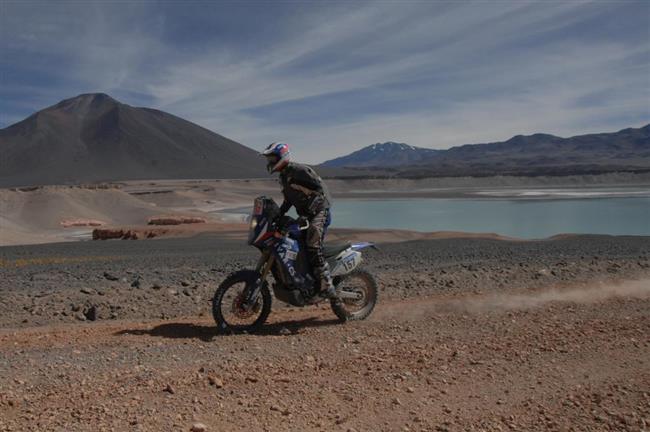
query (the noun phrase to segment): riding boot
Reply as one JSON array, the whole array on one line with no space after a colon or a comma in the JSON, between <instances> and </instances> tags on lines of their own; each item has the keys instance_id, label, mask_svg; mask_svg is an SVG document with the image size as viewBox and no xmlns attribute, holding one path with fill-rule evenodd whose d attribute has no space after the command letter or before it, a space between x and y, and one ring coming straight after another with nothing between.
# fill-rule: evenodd
<instances>
[{"instance_id":1,"label":"riding boot","mask_svg":"<svg viewBox=\"0 0 650 432\"><path fill-rule=\"evenodd\" d=\"M336 289L332 280L332 276L329 271L329 267L326 263L326 268L321 272L320 277L320 290L318 293L318 295L324 298L336 298Z\"/></svg>"},{"instance_id":2,"label":"riding boot","mask_svg":"<svg viewBox=\"0 0 650 432\"><path fill-rule=\"evenodd\" d=\"M329 265L325 262L324 266L316 268L314 273L319 280L320 278L320 289L318 295L323 298L336 298L336 290L334 286L333 281L329 269Z\"/></svg>"}]
</instances>

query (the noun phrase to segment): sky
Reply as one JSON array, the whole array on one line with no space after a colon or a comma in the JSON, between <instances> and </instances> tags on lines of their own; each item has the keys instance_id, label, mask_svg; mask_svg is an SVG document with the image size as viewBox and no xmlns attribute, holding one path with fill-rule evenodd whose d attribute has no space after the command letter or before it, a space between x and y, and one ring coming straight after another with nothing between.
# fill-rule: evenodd
<instances>
[{"instance_id":1,"label":"sky","mask_svg":"<svg viewBox=\"0 0 650 432\"><path fill-rule=\"evenodd\" d=\"M650 121L650 1L371 1L143 1L121 2L0 0L0 127L6 127L47 106L82 93L104 92L129 105L152 107L177 115L258 150L275 140L288 142L296 159L309 163L322 162L377 142L394 141L432 148L505 140L517 134L548 133L567 136L642 126Z\"/></svg>"}]
</instances>

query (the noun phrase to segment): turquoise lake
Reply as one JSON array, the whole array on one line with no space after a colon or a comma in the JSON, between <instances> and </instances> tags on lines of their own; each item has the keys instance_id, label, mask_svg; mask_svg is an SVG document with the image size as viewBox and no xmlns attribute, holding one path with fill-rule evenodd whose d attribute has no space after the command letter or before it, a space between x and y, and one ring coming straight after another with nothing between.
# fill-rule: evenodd
<instances>
[{"instance_id":1,"label":"turquoise lake","mask_svg":"<svg viewBox=\"0 0 650 432\"><path fill-rule=\"evenodd\" d=\"M634 197L582 198L545 199L453 198L337 200L332 210L333 219L332 226L342 228L373 228L413 230L426 232L433 231L458 231L480 233L493 233L525 239L543 238L562 233L577 233L627 235L650 235L650 196Z\"/></svg>"}]
</instances>

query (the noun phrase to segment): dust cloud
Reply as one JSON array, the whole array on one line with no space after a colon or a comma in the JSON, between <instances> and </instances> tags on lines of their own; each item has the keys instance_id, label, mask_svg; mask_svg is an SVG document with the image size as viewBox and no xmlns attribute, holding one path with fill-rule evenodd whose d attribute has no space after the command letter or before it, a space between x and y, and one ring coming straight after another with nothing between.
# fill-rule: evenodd
<instances>
[{"instance_id":1,"label":"dust cloud","mask_svg":"<svg viewBox=\"0 0 650 432\"><path fill-rule=\"evenodd\" d=\"M505 294L491 295L480 298L465 299L458 302L458 306L462 306L469 311L480 311L520 309L528 309L540 307L551 302L565 302L586 304L599 302L618 297L625 297L645 299L650 297L650 280L625 281L619 284L605 283L591 284L581 288L562 289L554 288L531 294Z\"/></svg>"},{"instance_id":2,"label":"dust cloud","mask_svg":"<svg viewBox=\"0 0 650 432\"><path fill-rule=\"evenodd\" d=\"M406 301L391 305L385 308L380 307L375 316L381 319L394 318L409 320L419 319L435 313L480 313L530 309L542 307L550 303L556 302L586 304L600 302L616 298L650 299L650 280L632 280L618 283L610 282L596 282L577 288L560 288L556 287L532 293L518 294L499 293L451 299L432 298Z\"/></svg>"}]
</instances>

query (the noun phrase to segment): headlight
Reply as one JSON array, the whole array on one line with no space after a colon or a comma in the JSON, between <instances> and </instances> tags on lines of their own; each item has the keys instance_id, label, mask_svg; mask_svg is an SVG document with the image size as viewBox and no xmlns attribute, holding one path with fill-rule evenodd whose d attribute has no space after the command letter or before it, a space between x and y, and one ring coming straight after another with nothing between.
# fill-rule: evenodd
<instances>
[{"instance_id":1,"label":"headlight","mask_svg":"<svg viewBox=\"0 0 650 432\"><path fill-rule=\"evenodd\" d=\"M249 244L251 244L255 237L255 233L258 223L258 218L255 216L251 216L251 218L249 226L249 235L248 240Z\"/></svg>"}]
</instances>

